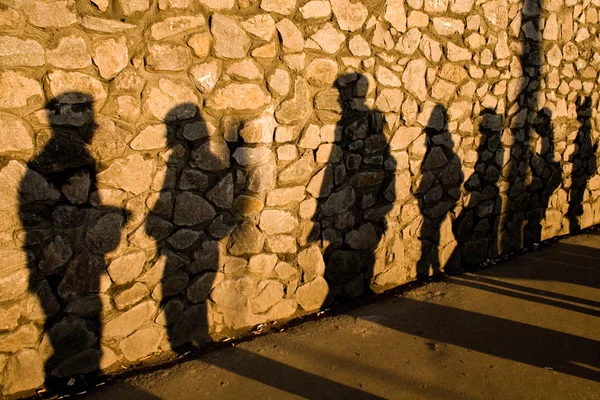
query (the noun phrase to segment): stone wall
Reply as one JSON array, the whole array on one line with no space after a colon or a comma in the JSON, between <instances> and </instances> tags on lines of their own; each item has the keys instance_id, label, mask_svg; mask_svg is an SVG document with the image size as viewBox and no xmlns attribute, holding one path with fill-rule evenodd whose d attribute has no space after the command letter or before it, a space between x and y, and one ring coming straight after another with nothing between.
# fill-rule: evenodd
<instances>
[{"instance_id":1,"label":"stone wall","mask_svg":"<svg viewBox=\"0 0 600 400\"><path fill-rule=\"evenodd\" d=\"M189 342L199 344L244 332L257 325L313 312L339 298L358 296L368 290L380 292L428 274L481 262L600 222L598 143L598 0L365 0L1 0L0 5L0 259L0 387L5 395L36 388L46 381L113 369Z\"/></svg>"}]
</instances>

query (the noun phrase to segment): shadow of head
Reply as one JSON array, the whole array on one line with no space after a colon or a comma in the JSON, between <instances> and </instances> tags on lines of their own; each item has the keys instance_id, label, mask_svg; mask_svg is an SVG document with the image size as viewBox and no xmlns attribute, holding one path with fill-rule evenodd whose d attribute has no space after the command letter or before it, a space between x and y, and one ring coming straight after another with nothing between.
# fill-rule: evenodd
<instances>
[{"instance_id":1,"label":"shadow of head","mask_svg":"<svg viewBox=\"0 0 600 400\"><path fill-rule=\"evenodd\" d=\"M333 86L338 90L339 94L338 101L342 109L343 117L348 114L354 112L367 112L371 110L367 104L366 96L369 92L370 84L368 78L364 75L357 73L346 73L337 78Z\"/></svg>"},{"instance_id":2,"label":"shadow of head","mask_svg":"<svg viewBox=\"0 0 600 400\"><path fill-rule=\"evenodd\" d=\"M77 130L76 136L86 143L91 143L95 128L93 105L94 107L94 101L91 95L80 92L64 92L51 100L47 103L45 108L48 121L50 126L54 131L59 130L65 130L71 128L82 128Z\"/></svg>"},{"instance_id":3,"label":"shadow of head","mask_svg":"<svg viewBox=\"0 0 600 400\"><path fill-rule=\"evenodd\" d=\"M171 148L178 143L178 135L182 139L192 142L196 142L209 137L210 133L205 122L200 115L200 111L197 104L189 102L184 102L170 109L164 117L164 121L166 125L166 131L167 147Z\"/></svg>"}]
</instances>

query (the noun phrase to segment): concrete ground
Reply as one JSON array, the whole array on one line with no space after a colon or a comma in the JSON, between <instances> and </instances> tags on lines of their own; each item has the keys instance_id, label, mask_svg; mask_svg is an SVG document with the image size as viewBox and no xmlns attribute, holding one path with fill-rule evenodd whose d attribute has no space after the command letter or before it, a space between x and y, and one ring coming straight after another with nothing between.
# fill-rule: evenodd
<instances>
[{"instance_id":1,"label":"concrete ground","mask_svg":"<svg viewBox=\"0 0 600 400\"><path fill-rule=\"evenodd\" d=\"M441 282L419 285L392 293L338 315L325 315L278 333L267 335L202 355L167 368L113 381L87 395L89 399L208 399L334 398L459 399L600 399L600 230L596 229L581 235L564 239L535 251L526 252L491 268L448 278Z\"/></svg>"}]
</instances>

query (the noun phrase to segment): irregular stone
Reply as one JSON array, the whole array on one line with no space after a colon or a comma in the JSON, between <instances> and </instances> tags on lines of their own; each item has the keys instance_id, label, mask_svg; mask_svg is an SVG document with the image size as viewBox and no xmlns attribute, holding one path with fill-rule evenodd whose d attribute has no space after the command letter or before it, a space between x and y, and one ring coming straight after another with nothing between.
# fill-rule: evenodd
<instances>
[{"instance_id":1,"label":"irregular stone","mask_svg":"<svg viewBox=\"0 0 600 400\"><path fill-rule=\"evenodd\" d=\"M371 50L369 45L367 41L360 35L354 35L349 41L348 47L353 55L359 57L369 57L371 54Z\"/></svg>"},{"instance_id":2,"label":"irregular stone","mask_svg":"<svg viewBox=\"0 0 600 400\"><path fill-rule=\"evenodd\" d=\"M93 255L87 250L76 255L69 265L58 287L58 293L60 297L66 300L72 300L83 296L90 293L105 292L111 285L110 278L105 275L106 270L102 258ZM98 224L92 228L92 233L88 232L88 237L94 238L94 248L114 248L119 242L115 243L114 237L121 238L113 234L103 238L98 238L96 234L101 234L105 231L101 228L116 228L121 229L122 225L122 218L116 221L106 220L107 216L104 221L100 220Z\"/></svg>"},{"instance_id":3,"label":"irregular stone","mask_svg":"<svg viewBox=\"0 0 600 400\"><path fill-rule=\"evenodd\" d=\"M99 70L100 76L106 79L111 79L118 75L118 73L127 67L129 60L129 55L125 37L121 37L117 39L112 38L98 41L95 46L93 57L94 62Z\"/></svg>"},{"instance_id":4,"label":"irregular stone","mask_svg":"<svg viewBox=\"0 0 600 400\"><path fill-rule=\"evenodd\" d=\"M316 86L330 86L334 82L337 75L338 66L336 62L332 60L326 59L318 59L313 60L306 68L306 76L309 83Z\"/></svg>"},{"instance_id":5,"label":"irregular stone","mask_svg":"<svg viewBox=\"0 0 600 400\"><path fill-rule=\"evenodd\" d=\"M243 166L247 166L259 164L266 162L269 158L273 152L268 148L263 146L250 148L251 147L239 147L234 153L233 157L239 165Z\"/></svg>"},{"instance_id":6,"label":"irregular stone","mask_svg":"<svg viewBox=\"0 0 600 400\"><path fill-rule=\"evenodd\" d=\"M312 281L297 288L295 295L297 303L306 311L314 311L319 309L323 304L329 293L329 288L327 283L323 277L317 277Z\"/></svg>"},{"instance_id":7,"label":"irregular stone","mask_svg":"<svg viewBox=\"0 0 600 400\"><path fill-rule=\"evenodd\" d=\"M289 73L283 69L277 68L268 78L268 86L270 91L275 95L281 96L285 96L289 93L290 81Z\"/></svg>"},{"instance_id":8,"label":"irregular stone","mask_svg":"<svg viewBox=\"0 0 600 400\"><path fill-rule=\"evenodd\" d=\"M281 19L276 25L277 30L281 39L283 51L287 53L293 53L302 51L304 48L304 39L301 31L295 26L293 22L288 19Z\"/></svg>"},{"instance_id":9,"label":"irregular stone","mask_svg":"<svg viewBox=\"0 0 600 400\"><path fill-rule=\"evenodd\" d=\"M187 84L181 81L162 78L158 81L158 86L152 84L145 89L145 95L144 107L151 115L160 120L170 121L193 118L196 115L198 99L193 89Z\"/></svg>"},{"instance_id":10,"label":"irregular stone","mask_svg":"<svg viewBox=\"0 0 600 400\"><path fill-rule=\"evenodd\" d=\"M149 293L148 290L144 284L136 282L133 286L119 293L114 296L114 301L117 309L122 310L130 307L138 303L143 299L148 296Z\"/></svg>"},{"instance_id":11,"label":"irregular stone","mask_svg":"<svg viewBox=\"0 0 600 400\"><path fill-rule=\"evenodd\" d=\"M23 348L34 347L37 345L40 334L39 330L33 324L21 325L16 331L0 334L0 351L14 353Z\"/></svg>"},{"instance_id":12,"label":"irregular stone","mask_svg":"<svg viewBox=\"0 0 600 400\"><path fill-rule=\"evenodd\" d=\"M204 302L208 297L213 287L217 273L213 272L207 272L195 278L189 285L186 291L186 296L187 300L194 304Z\"/></svg>"},{"instance_id":13,"label":"irregular stone","mask_svg":"<svg viewBox=\"0 0 600 400\"><path fill-rule=\"evenodd\" d=\"M424 9L426 12L437 13L445 13L448 7L448 0L425 0L424 3Z\"/></svg>"},{"instance_id":14,"label":"irregular stone","mask_svg":"<svg viewBox=\"0 0 600 400\"><path fill-rule=\"evenodd\" d=\"M255 111L260 109L267 105L272 98L267 94L262 87L257 84L245 83L232 83L222 88L217 90L212 97L207 100L206 107L212 111L219 112L226 110L243 111Z\"/></svg>"},{"instance_id":15,"label":"irregular stone","mask_svg":"<svg viewBox=\"0 0 600 400\"><path fill-rule=\"evenodd\" d=\"M169 238L167 241L172 247L178 250L183 250L188 248L194 244L201 236L200 232L194 230L188 229L180 229L171 236Z\"/></svg>"},{"instance_id":16,"label":"irregular stone","mask_svg":"<svg viewBox=\"0 0 600 400\"><path fill-rule=\"evenodd\" d=\"M268 14L261 14L250 18L247 20L241 23L242 27L248 32L266 41L270 41L273 36L275 32L275 22L272 17Z\"/></svg>"},{"instance_id":17,"label":"irregular stone","mask_svg":"<svg viewBox=\"0 0 600 400\"><path fill-rule=\"evenodd\" d=\"M420 136L423 132L422 128L416 127L400 127L395 133L390 143L390 150L399 150L407 148L410 144Z\"/></svg>"},{"instance_id":18,"label":"irregular stone","mask_svg":"<svg viewBox=\"0 0 600 400\"><path fill-rule=\"evenodd\" d=\"M294 236L286 235L267 236L267 250L274 253L282 253L295 254L297 251L296 243L296 239Z\"/></svg>"},{"instance_id":19,"label":"irregular stone","mask_svg":"<svg viewBox=\"0 0 600 400\"><path fill-rule=\"evenodd\" d=\"M5 383L3 387L3 394L9 395L24 391L38 388L42 386L45 378L43 361L41 356L35 349L19 349L9 360L5 368Z\"/></svg>"},{"instance_id":20,"label":"irregular stone","mask_svg":"<svg viewBox=\"0 0 600 400\"><path fill-rule=\"evenodd\" d=\"M259 282L257 289L258 295L250 300L250 306L253 313L263 313L276 304L283 298L284 292L283 285L279 282L272 280Z\"/></svg>"},{"instance_id":21,"label":"irregular stone","mask_svg":"<svg viewBox=\"0 0 600 400\"><path fill-rule=\"evenodd\" d=\"M150 6L150 0L119 0L119 5L124 15L129 16L138 13L146 11Z\"/></svg>"},{"instance_id":22,"label":"irregular stone","mask_svg":"<svg viewBox=\"0 0 600 400\"><path fill-rule=\"evenodd\" d=\"M88 75L77 72L66 72L58 70L49 73L46 78L49 86L49 94L52 98L57 99L62 103L73 104L90 102L90 97L92 100L101 104L108 95L102 83L98 80Z\"/></svg>"},{"instance_id":23,"label":"irregular stone","mask_svg":"<svg viewBox=\"0 0 600 400\"><path fill-rule=\"evenodd\" d=\"M455 19L442 17L432 18L433 26L434 30L440 35L445 36L451 36L457 34L463 35L464 31L464 24L462 21Z\"/></svg>"},{"instance_id":24,"label":"irregular stone","mask_svg":"<svg viewBox=\"0 0 600 400\"><path fill-rule=\"evenodd\" d=\"M91 228L87 230L86 239L86 243L91 250L104 255L112 250L116 249L121 239L121 234L120 234L124 221L123 215L119 213L112 213L101 216ZM83 262L89 257L85 257L79 261Z\"/></svg>"},{"instance_id":25,"label":"irregular stone","mask_svg":"<svg viewBox=\"0 0 600 400\"><path fill-rule=\"evenodd\" d=\"M387 68L382 66L378 66L375 73L375 76L378 82L384 86L395 87L401 87L401 82L397 75Z\"/></svg>"},{"instance_id":26,"label":"irregular stone","mask_svg":"<svg viewBox=\"0 0 600 400\"><path fill-rule=\"evenodd\" d=\"M146 64L150 70L159 71L181 71L187 69L191 61L191 60L188 48L185 46L157 43L159 44L152 44L148 46L148 52L146 58Z\"/></svg>"},{"instance_id":27,"label":"irregular stone","mask_svg":"<svg viewBox=\"0 0 600 400\"><path fill-rule=\"evenodd\" d=\"M482 4L484 15L488 22L494 26L500 29L506 29L508 26L508 9L506 0L493 0Z\"/></svg>"},{"instance_id":28,"label":"irregular stone","mask_svg":"<svg viewBox=\"0 0 600 400\"><path fill-rule=\"evenodd\" d=\"M163 276L160 282L154 289L151 296L154 300L161 302L165 299L181 293L189 283L189 278L187 274L183 271L179 271L171 274L167 276Z\"/></svg>"},{"instance_id":29,"label":"irregular stone","mask_svg":"<svg viewBox=\"0 0 600 400\"><path fill-rule=\"evenodd\" d=\"M84 68L91 65L91 60L85 40L81 37L72 35L61 38L58 43L57 47L51 50L49 49L46 54L48 63L56 67L66 69L77 69Z\"/></svg>"},{"instance_id":30,"label":"irregular stone","mask_svg":"<svg viewBox=\"0 0 600 400\"><path fill-rule=\"evenodd\" d=\"M377 247L379 240L379 236L375 230L374 226L370 222L359 227L359 229L348 232L345 239L346 244L347 244L353 249L361 250L362 249L369 249L373 250Z\"/></svg>"},{"instance_id":31,"label":"irregular stone","mask_svg":"<svg viewBox=\"0 0 600 400\"><path fill-rule=\"evenodd\" d=\"M277 54L277 46L275 41L272 42L267 44L263 46L255 48L251 51L251 56L255 58L274 58Z\"/></svg>"},{"instance_id":32,"label":"irregular stone","mask_svg":"<svg viewBox=\"0 0 600 400\"><path fill-rule=\"evenodd\" d=\"M268 12L273 12L284 15L290 15L296 8L296 0L261 0L260 8Z\"/></svg>"},{"instance_id":33,"label":"irregular stone","mask_svg":"<svg viewBox=\"0 0 600 400\"><path fill-rule=\"evenodd\" d=\"M347 186L342 189L330 195L327 200L323 203L322 207L322 211L325 216L331 216L342 212L347 210L355 204L356 198L355 190L351 187Z\"/></svg>"},{"instance_id":34,"label":"irregular stone","mask_svg":"<svg viewBox=\"0 0 600 400\"><path fill-rule=\"evenodd\" d=\"M146 255L142 252L134 252L122 256L112 261L108 266L107 271L112 280L118 285L125 284L134 280L141 274L146 261Z\"/></svg>"},{"instance_id":35,"label":"irregular stone","mask_svg":"<svg viewBox=\"0 0 600 400\"><path fill-rule=\"evenodd\" d=\"M211 18L211 24L210 28L214 38L214 51L216 56L229 59L245 58L251 45L251 41L246 33L237 23L232 17L219 14L214 14Z\"/></svg>"},{"instance_id":36,"label":"irregular stone","mask_svg":"<svg viewBox=\"0 0 600 400\"><path fill-rule=\"evenodd\" d=\"M300 159L292 163L281 171L277 178L284 184L303 184L310 178L313 172L314 164L314 160L312 152L309 151L304 153Z\"/></svg>"},{"instance_id":37,"label":"irregular stone","mask_svg":"<svg viewBox=\"0 0 600 400\"><path fill-rule=\"evenodd\" d=\"M416 50L420 42L422 36L420 31L416 28L411 28L401 37L397 44L396 49L397 50L404 54L409 55L413 54Z\"/></svg>"},{"instance_id":38,"label":"irregular stone","mask_svg":"<svg viewBox=\"0 0 600 400\"><path fill-rule=\"evenodd\" d=\"M77 22L77 15L69 9L69 3L66 1L54 1L50 2L44 1L35 1L27 3L23 9L28 19L28 22L37 27L42 28L62 28L67 27Z\"/></svg>"},{"instance_id":39,"label":"irregular stone","mask_svg":"<svg viewBox=\"0 0 600 400\"><path fill-rule=\"evenodd\" d=\"M475 0L451 0L450 5L450 10L458 14L466 14L470 12L472 8L474 1Z\"/></svg>"},{"instance_id":40,"label":"irregular stone","mask_svg":"<svg viewBox=\"0 0 600 400\"><path fill-rule=\"evenodd\" d=\"M231 174L229 174L213 187L207 194L207 198L211 201L216 205L224 209L231 209L233 201L234 187L233 178Z\"/></svg>"},{"instance_id":41,"label":"irregular stone","mask_svg":"<svg viewBox=\"0 0 600 400\"><path fill-rule=\"evenodd\" d=\"M81 24L85 29L90 30L106 33L119 33L123 32L137 28L137 25L133 24L126 23L119 20L105 19L87 15L83 16Z\"/></svg>"},{"instance_id":42,"label":"irregular stone","mask_svg":"<svg viewBox=\"0 0 600 400\"><path fill-rule=\"evenodd\" d=\"M234 6L235 2L235 0L199 0L201 4L202 4L211 10L226 10L230 9Z\"/></svg>"},{"instance_id":43,"label":"irregular stone","mask_svg":"<svg viewBox=\"0 0 600 400\"><path fill-rule=\"evenodd\" d=\"M14 152L28 152L33 149L33 142L29 130L21 119L19 118L8 115L0 115L0 155L10 154Z\"/></svg>"},{"instance_id":44,"label":"irregular stone","mask_svg":"<svg viewBox=\"0 0 600 400\"><path fill-rule=\"evenodd\" d=\"M6 8L0 11L0 28L17 28L20 18L20 14L15 10L11 8Z\"/></svg>"},{"instance_id":45,"label":"irregular stone","mask_svg":"<svg viewBox=\"0 0 600 400\"><path fill-rule=\"evenodd\" d=\"M213 207L205 200L199 196L189 192L185 192L178 195L175 203L174 218L173 222L177 225L192 226L197 225L210 220L215 217L216 213Z\"/></svg>"},{"instance_id":46,"label":"irregular stone","mask_svg":"<svg viewBox=\"0 0 600 400\"><path fill-rule=\"evenodd\" d=\"M254 275L258 277L265 278L269 277L273 275L274 268L277 263L278 259L277 255L273 254L259 254L251 257L248 264L248 271Z\"/></svg>"},{"instance_id":47,"label":"irregular stone","mask_svg":"<svg viewBox=\"0 0 600 400\"><path fill-rule=\"evenodd\" d=\"M136 361L154 352L158 351L159 346L162 339L162 330L157 327L151 327L142 329L134 333L120 342L119 347L125 357L130 361Z\"/></svg>"},{"instance_id":48,"label":"irregular stone","mask_svg":"<svg viewBox=\"0 0 600 400\"><path fill-rule=\"evenodd\" d=\"M431 62L436 63L440 61L442 54L442 49L440 43L434 40L426 35L423 35L420 42L419 47L423 53L426 58Z\"/></svg>"},{"instance_id":49,"label":"irregular stone","mask_svg":"<svg viewBox=\"0 0 600 400\"><path fill-rule=\"evenodd\" d=\"M319 30L312 35L311 39L317 47L315 48L326 52L324 53L333 54L337 53L345 39L345 35L337 30L332 24L328 22Z\"/></svg>"},{"instance_id":50,"label":"irregular stone","mask_svg":"<svg viewBox=\"0 0 600 400\"><path fill-rule=\"evenodd\" d=\"M330 0L332 10L340 28L343 30L352 32L361 28L368 16L368 9L360 2L353 3L348 0Z\"/></svg>"},{"instance_id":51,"label":"irregular stone","mask_svg":"<svg viewBox=\"0 0 600 400\"><path fill-rule=\"evenodd\" d=\"M122 125L117 125L111 118L96 118L96 129L91 142L91 147L100 160L106 161L122 155L127 147L128 143L131 139L131 133L123 129L122 130Z\"/></svg>"},{"instance_id":52,"label":"irregular stone","mask_svg":"<svg viewBox=\"0 0 600 400\"><path fill-rule=\"evenodd\" d=\"M247 191L255 193L263 193L276 187L277 171L277 165L273 157L265 164L259 165L252 170L248 177L247 186Z\"/></svg>"},{"instance_id":53,"label":"irregular stone","mask_svg":"<svg viewBox=\"0 0 600 400\"><path fill-rule=\"evenodd\" d=\"M17 37L7 36L0 36L0 66L7 67L32 66L30 67L42 66L45 64L44 51L40 44L36 41L32 39L21 39Z\"/></svg>"},{"instance_id":54,"label":"irregular stone","mask_svg":"<svg viewBox=\"0 0 600 400\"><path fill-rule=\"evenodd\" d=\"M86 203L88 199L88 196L91 185L91 180L88 172L79 172L69 178L65 184L61 188L61 190L65 196L72 204L79 205Z\"/></svg>"},{"instance_id":55,"label":"irregular stone","mask_svg":"<svg viewBox=\"0 0 600 400\"><path fill-rule=\"evenodd\" d=\"M294 94L292 98L281 103L275 112L275 116L278 122L285 124L291 124L306 118L311 110L311 105L310 92L307 81L301 77L297 77L294 86Z\"/></svg>"},{"instance_id":56,"label":"irregular stone","mask_svg":"<svg viewBox=\"0 0 600 400\"><path fill-rule=\"evenodd\" d=\"M42 106L45 97L40 84L37 80L30 78L20 72L7 70L0 73L0 109L21 109L28 108L35 109Z\"/></svg>"},{"instance_id":57,"label":"irregular stone","mask_svg":"<svg viewBox=\"0 0 600 400\"><path fill-rule=\"evenodd\" d=\"M193 81L195 85L200 91L202 93L209 93L215 86L218 80L220 75L219 68L217 61L211 61L211 62L200 64L196 64L191 67L189 71L189 74Z\"/></svg>"},{"instance_id":58,"label":"irregular stone","mask_svg":"<svg viewBox=\"0 0 600 400\"><path fill-rule=\"evenodd\" d=\"M136 195L144 192L149 189L152 182L152 171L154 171L154 161L151 159L145 159L141 154L133 154L125 158L117 160L111 164L108 168L97 175L98 182L114 188L125 190Z\"/></svg>"},{"instance_id":59,"label":"irregular stone","mask_svg":"<svg viewBox=\"0 0 600 400\"><path fill-rule=\"evenodd\" d=\"M103 337L108 339L125 337L135 331L145 323L149 321L152 321L157 310L157 308L154 302L149 300L135 306L126 312L111 320L104 324L103 332Z\"/></svg>"},{"instance_id":60,"label":"irregular stone","mask_svg":"<svg viewBox=\"0 0 600 400\"><path fill-rule=\"evenodd\" d=\"M165 148L167 146L167 142L164 125L159 124L154 125L150 125L141 130L140 132L134 139L130 144L130 147L135 150L152 150Z\"/></svg>"},{"instance_id":61,"label":"irregular stone","mask_svg":"<svg viewBox=\"0 0 600 400\"><path fill-rule=\"evenodd\" d=\"M305 282L309 282L318 277L322 277L325 272L325 264L320 249L317 245L313 245L308 248L301 251L298 255L298 265L302 270L303 274L303 278Z\"/></svg>"},{"instance_id":62,"label":"irregular stone","mask_svg":"<svg viewBox=\"0 0 600 400\"><path fill-rule=\"evenodd\" d=\"M419 59L415 60L411 60L407 65L402 76L402 84L410 93L417 97L420 101L424 101L427 95L427 89L425 81L425 76L427 69L427 65L425 61L426 60Z\"/></svg>"},{"instance_id":63,"label":"irregular stone","mask_svg":"<svg viewBox=\"0 0 600 400\"><path fill-rule=\"evenodd\" d=\"M256 254L260 253L263 248L265 239L263 234L250 222L243 222L233 231L231 238L234 242L229 252L233 255Z\"/></svg>"},{"instance_id":64,"label":"irregular stone","mask_svg":"<svg viewBox=\"0 0 600 400\"><path fill-rule=\"evenodd\" d=\"M258 65L254 61L249 59L246 59L241 61L231 64L227 67L227 74L236 79L243 80L256 80L263 81L263 73Z\"/></svg>"},{"instance_id":65,"label":"irregular stone","mask_svg":"<svg viewBox=\"0 0 600 400\"><path fill-rule=\"evenodd\" d=\"M399 113L403 99L403 93L400 89L382 88L376 100L375 105L377 109L381 112L392 112Z\"/></svg>"},{"instance_id":66,"label":"irregular stone","mask_svg":"<svg viewBox=\"0 0 600 400\"><path fill-rule=\"evenodd\" d=\"M188 38L187 43L192 49L194 53L199 59L203 60L210 55L210 51L212 39L210 32L201 32L203 33L194 34Z\"/></svg>"},{"instance_id":67,"label":"irregular stone","mask_svg":"<svg viewBox=\"0 0 600 400\"><path fill-rule=\"evenodd\" d=\"M471 60L472 56L471 52L468 49L458 46L451 42L448 42L447 47L446 55L449 61L454 62L463 61L467 61Z\"/></svg>"},{"instance_id":68,"label":"irregular stone","mask_svg":"<svg viewBox=\"0 0 600 400\"><path fill-rule=\"evenodd\" d=\"M276 124L275 118L270 114L265 113L258 117L245 122L243 127L239 133L245 143L272 143Z\"/></svg>"},{"instance_id":69,"label":"irregular stone","mask_svg":"<svg viewBox=\"0 0 600 400\"><path fill-rule=\"evenodd\" d=\"M406 15L406 11L404 7L404 0L387 0L386 5L385 12L383 18L391 24L393 28L400 32L406 32L407 22Z\"/></svg>"},{"instance_id":70,"label":"irregular stone","mask_svg":"<svg viewBox=\"0 0 600 400\"><path fill-rule=\"evenodd\" d=\"M317 0L311 0L298 9L302 15L303 19L320 18L328 18L331 14L331 6L329 1Z\"/></svg>"},{"instance_id":71,"label":"irregular stone","mask_svg":"<svg viewBox=\"0 0 600 400\"><path fill-rule=\"evenodd\" d=\"M225 141L218 137L214 137L204 143L192 151L190 158L190 166L198 168L207 171L220 171L224 169L229 168L230 164L229 158L230 154L229 149Z\"/></svg>"},{"instance_id":72,"label":"irregular stone","mask_svg":"<svg viewBox=\"0 0 600 400\"><path fill-rule=\"evenodd\" d=\"M264 210L261 215L259 225L261 230L268 235L272 235L293 232L298 226L298 221L290 212L279 210Z\"/></svg>"},{"instance_id":73,"label":"irregular stone","mask_svg":"<svg viewBox=\"0 0 600 400\"><path fill-rule=\"evenodd\" d=\"M283 206L300 202L300 201L304 200L305 194L304 195L305 189L302 185L289 188L284 188L276 189L268 193L267 198L267 205L272 206Z\"/></svg>"}]
</instances>

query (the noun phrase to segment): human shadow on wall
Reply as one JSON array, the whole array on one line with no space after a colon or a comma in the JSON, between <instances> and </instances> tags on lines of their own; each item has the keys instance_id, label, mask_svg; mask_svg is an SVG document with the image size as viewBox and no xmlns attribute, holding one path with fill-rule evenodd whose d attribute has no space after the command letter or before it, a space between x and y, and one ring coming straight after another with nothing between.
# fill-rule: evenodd
<instances>
[{"instance_id":1,"label":"human shadow on wall","mask_svg":"<svg viewBox=\"0 0 600 400\"><path fill-rule=\"evenodd\" d=\"M449 269L456 270L471 265L477 265L498 254L498 232L502 200L500 196L499 183L504 157L504 149L501 143L502 125L502 118L490 109L484 109L480 115L479 130L480 134L477 152L477 160L473 168L473 172L465 182L466 200L462 210L453 224L453 232L457 242L455 252L461 255L450 257L454 262Z\"/></svg>"},{"instance_id":2,"label":"human shadow on wall","mask_svg":"<svg viewBox=\"0 0 600 400\"><path fill-rule=\"evenodd\" d=\"M229 184L234 185L233 176L236 168L230 165L228 145L218 134L211 136L196 104L184 103L172 109L165 118L167 157L163 181L154 198L154 204L146 222L146 233L155 240L156 248L156 261L151 269L161 272L160 281L151 294L160 303L161 312L155 322L165 324L170 346L177 353L188 352L189 348L186 344L201 345L210 341L210 324L206 302L211 292L217 271L221 271L224 261L217 242L240 226L243 233L252 222L244 221L246 201L241 201L232 207L233 191L213 191L217 187ZM370 394L323 377L290 366L264 356L235 347L236 363L234 367L221 357L213 357L210 362L214 365L265 384L299 396L310 397L323 390L349 398L379 398ZM182 120L180 115L189 115L191 109L195 110L194 117ZM256 245L247 241L243 241L255 249Z\"/></svg>"},{"instance_id":3,"label":"human shadow on wall","mask_svg":"<svg viewBox=\"0 0 600 400\"><path fill-rule=\"evenodd\" d=\"M426 152L421 165L422 178L416 196L423 220L419 236L421 243L421 256L417 264L417 274L423 277L435 275L441 273L453 252L446 250L446 245L451 242L451 235L446 235L448 240L444 243L442 225L448 214L453 212L461 195L460 187L463 181L463 176L460 159L454 152L454 143L451 136L446 127L447 117L445 108L438 103L432 110L430 118L425 129L426 135Z\"/></svg>"},{"instance_id":4,"label":"human shadow on wall","mask_svg":"<svg viewBox=\"0 0 600 400\"><path fill-rule=\"evenodd\" d=\"M36 141L39 150L30 161L26 172L20 184L19 196L20 218L25 234L23 247L28 253L29 289L38 299L45 314L38 319L44 321L40 351L46 359L45 372L48 386L61 390L63 382L59 378L99 372L102 353L99 345L102 333L102 292L106 291L110 281L106 274L105 255L117 247L121 238L121 229L126 219L126 212L122 209L101 204L99 198L93 199L96 188L96 163L87 147L91 142L95 129L92 97L82 93L67 92L47 103L45 108L50 128L37 134ZM43 177L51 184L50 188ZM101 231L101 235L93 235Z\"/></svg>"},{"instance_id":5,"label":"human shadow on wall","mask_svg":"<svg viewBox=\"0 0 600 400\"><path fill-rule=\"evenodd\" d=\"M577 107L577 118L581 125L575 140L575 151L569 160L572 164L572 180L569 198L569 207L567 215L569 220L571 234L581 230L580 218L583 214L583 204L585 197L588 182L597 171L597 162L596 153L598 149L598 144L593 144L591 136L592 124L591 125L592 107L592 97L587 97L579 99Z\"/></svg>"},{"instance_id":6,"label":"human shadow on wall","mask_svg":"<svg viewBox=\"0 0 600 400\"><path fill-rule=\"evenodd\" d=\"M160 303L161 312L156 322L165 326L171 348L179 352L183 344L191 342L198 344L210 342L206 303L220 263L217 240L226 235L233 224L231 215L220 210L218 204L223 205L226 199L211 196L211 189L226 177L229 169L229 151L223 138L211 138L205 122L201 117L196 104L183 103L170 110L165 117L167 157L162 185L154 196L154 202L145 224L147 235L154 239L156 246L156 260L151 269L156 269L156 280L158 284L152 291L152 297ZM191 118L181 118L193 114Z\"/></svg>"},{"instance_id":7,"label":"human shadow on wall","mask_svg":"<svg viewBox=\"0 0 600 400\"><path fill-rule=\"evenodd\" d=\"M368 79L360 74L347 74L339 77L334 84L339 93L338 100L342 115L336 127L337 142L321 144L318 153L322 150L329 150L329 155L324 161L323 171L324 178L317 194L317 209L313 219L314 226L312 240L321 240L324 248L325 275L330 291L329 300L340 296L355 297L363 293L365 283L374 277L375 251L387 227L386 217L392 208L396 197L395 160L391 157L386 137L383 132L383 118L380 112L371 110L367 102Z\"/></svg>"},{"instance_id":8,"label":"human shadow on wall","mask_svg":"<svg viewBox=\"0 0 600 400\"><path fill-rule=\"evenodd\" d=\"M538 113L536 123L534 127L542 143L537 147L535 152L532 151L529 160L532 176L530 184L524 189L528 194L530 199L524 236L524 245L528 247L540 242L543 238L543 229L542 222L546 217L550 199L553 193L562 183L562 170L558 161L555 161L555 155L554 132L552 126L552 113L548 108L544 108ZM559 234L560 220L554 224L558 230L554 233ZM511 186L511 190L520 189Z\"/></svg>"}]
</instances>

